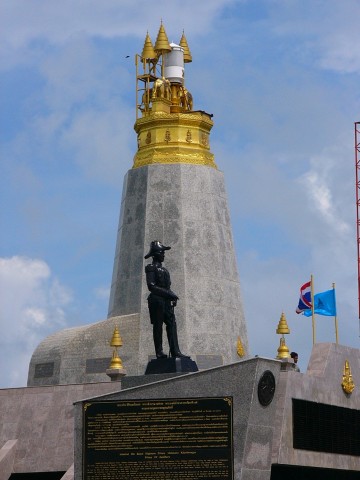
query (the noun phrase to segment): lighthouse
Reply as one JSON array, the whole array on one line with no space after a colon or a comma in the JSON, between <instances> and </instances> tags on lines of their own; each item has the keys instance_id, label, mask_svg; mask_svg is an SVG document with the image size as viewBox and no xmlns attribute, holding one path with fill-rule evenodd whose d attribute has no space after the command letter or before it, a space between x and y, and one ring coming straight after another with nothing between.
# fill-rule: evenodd
<instances>
[{"instance_id":1,"label":"lighthouse","mask_svg":"<svg viewBox=\"0 0 360 480\"><path fill-rule=\"evenodd\" d=\"M121 358L128 377L144 376L147 365L155 354L147 300L149 294L145 276L146 256L151 242L158 241L172 249L167 252L164 265L171 273L171 288L179 298L175 311L178 338L182 351L190 356L200 370L232 363L249 354L247 333L242 304L239 279L224 178L215 161L210 145L210 132L213 126L213 117L202 108L198 109L188 86L185 68L193 59L184 33L178 43L170 43L162 23L154 45L147 32L142 52L135 56L136 88L135 122L134 129L137 136L137 149L124 179L121 202L107 319L91 324L63 330L44 339L33 353L29 368L28 385L32 386L109 381L106 372L111 361L109 341L117 327L122 337Z\"/></svg>"},{"instance_id":2,"label":"lighthouse","mask_svg":"<svg viewBox=\"0 0 360 480\"><path fill-rule=\"evenodd\" d=\"M213 126L212 114L194 107L195 102L186 83L185 66L193 60L186 37L183 33L179 44L170 43L162 23L154 45L148 33L141 54L136 55L136 120L134 128L137 135L137 148L132 167L125 176L122 199L109 307L109 318L140 312L139 339L139 373L144 368L153 352L147 304L148 293L144 272L144 254L154 239L172 247L166 258L166 267L171 271L172 287L180 299L176 311L179 338L183 349L203 368L220 365L238 360L236 345L239 337L247 354L249 348L241 298L239 279L223 173L218 168L210 148L210 132Z\"/></svg>"}]
</instances>

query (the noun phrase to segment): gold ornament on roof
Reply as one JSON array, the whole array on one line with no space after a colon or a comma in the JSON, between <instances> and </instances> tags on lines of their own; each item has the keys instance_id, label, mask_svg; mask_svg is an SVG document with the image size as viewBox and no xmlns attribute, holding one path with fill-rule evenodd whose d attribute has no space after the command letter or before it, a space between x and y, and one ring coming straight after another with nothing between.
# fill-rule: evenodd
<instances>
[{"instance_id":1,"label":"gold ornament on roof","mask_svg":"<svg viewBox=\"0 0 360 480\"><path fill-rule=\"evenodd\" d=\"M112 338L110 344L110 346L116 347L120 347L123 345L117 325L115 327Z\"/></svg>"},{"instance_id":2,"label":"gold ornament on roof","mask_svg":"<svg viewBox=\"0 0 360 480\"><path fill-rule=\"evenodd\" d=\"M289 358L290 356L289 349L287 346L285 342L285 338L281 336L280 341L280 345L277 351L278 352L277 359L282 359Z\"/></svg>"},{"instance_id":3,"label":"gold ornament on roof","mask_svg":"<svg viewBox=\"0 0 360 480\"><path fill-rule=\"evenodd\" d=\"M171 50L171 49L168 38L163 25L162 22L161 22L154 49L157 53L168 52L172 51Z\"/></svg>"},{"instance_id":4,"label":"gold ornament on roof","mask_svg":"<svg viewBox=\"0 0 360 480\"><path fill-rule=\"evenodd\" d=\"M183 33L179 43L182 48L183 48L184 52L184 63L188 63L192 62L192 57L184 32Z\"/></svg>"},{"instance_id":5,"label":"gold ornament on roof","mask_svg":"<svg viewBox=\"0 0 360 480\"><path fill-rule=\"evenodd\" d=\"M149 34L147 33L144 43L143 51L142 52L141 57L144 62L147 61L155 59L157 56Z\"/></svg>"},{"instance_id":6,"label":"gold ornament on roof","mask_svg":"<svg viewBox=\"0 0 360 480\"><path fill-rule=\"evenodd\" d=\"M237 353L240 358L244 357L245 355L245 351L242 343L241 340L240 335L237 340Z\"/></svg>"},{"instance_id":7,"label":"gold ornament on roof","mask_svg":"<svg viewBox=\"0 0 360 480\"><path fill-rule=\"evenodd\" d=\"M119 357L117 349L123 345L123 343L117 326L116 325L110 342L110 346L114 347L112 358L109 368L112 369L123 369L123 365L120 357Z\"/></svg>"},{"instance_id":8,"label":"gold ornament on roof","mask_svg":"<svg viewBox=\"0 0 360 480\"><path fill-rule=\"evenodd\" d=\"M278 353L276 357L278 359L285 359L290 357L290 353L289 349L286 344L284 335L290 333L290 330L288 326L284 312L282 312L276 331L276 333L282 335L280 339L280 345L278 349L277 350Z\"/></svg>"},{"instance_id":9,"label":"gold ornament on roof","mask_svg":"<svg viewBox=\"0 0 360 480\"><path fill-rule=\"evenodd\" d=\"M284 312L282 312L278 325L276 332L278 334L290 334L290 330L288 326Z\"/></svg>"},{"instance_id":10,"label":"gold ornament on roof","mask_svg":"<svg viewBox=\"0 0 360 480\"><path fill-rule=\"evenodd\" d=\"M355 385L353 381L353 377L352 377L350 365L348 360L345 361L345 362L343 374L343 379L341 385L343 390L346 394L350 394L354 391Z\"/></svg>"},{"instance_id":11,"label":"gold ornament on roof","mask_svg":"<svg viewBox=\"0 0 360 480\"><path fill-rule=\"evenodd\" d=\"M116 350L114 349L109 369L122 369L123 367L123 365L121 359L118 354Z\"/></svg>"}]
</instances>

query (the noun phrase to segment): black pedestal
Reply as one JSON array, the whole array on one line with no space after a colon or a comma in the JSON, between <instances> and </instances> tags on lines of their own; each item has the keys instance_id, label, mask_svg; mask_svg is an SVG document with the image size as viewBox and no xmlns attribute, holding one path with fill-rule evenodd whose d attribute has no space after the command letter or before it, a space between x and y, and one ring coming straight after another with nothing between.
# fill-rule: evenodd
<instances>
[{"instance_id":1,"label":"black pedestal","mask_svg":"<svg viewBox=\"0 0 360 480\"><path fill-rule=\"evenodd\" d=\"M191 358L187 358L183 357L179 358L178 357L174 358L170 357L171 358L158 359L154 359L149 362L145 371L145 375L155 374L178 373L183 373L194 372L199 371L195 361L191 360Z\"/></svg>"}]
</instances>

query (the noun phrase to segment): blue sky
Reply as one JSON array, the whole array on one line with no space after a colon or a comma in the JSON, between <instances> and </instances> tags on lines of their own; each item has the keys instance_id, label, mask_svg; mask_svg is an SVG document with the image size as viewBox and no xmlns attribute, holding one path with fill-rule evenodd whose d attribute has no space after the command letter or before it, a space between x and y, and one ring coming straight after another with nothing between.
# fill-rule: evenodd
<instances>
[{"instance_id":1,"label":"blue sky","mask_svg":"<svg viewBox=\"0 0 360 480\"><path fill-rule=\"evenodd\" d=\"M3 0L0 13L0 123L1 161L0 190L0 297L1 355L0 387L25 386L29 359L36 345L47 335L62 328L95 322L106 318L123 176L131 166L136 147L135 122L135 53L141 52L147 30L154 42L162 19L170 41L178 42L184 28L194 62L186 65L186 86L193 93L195 108L215 114L210 144L219 168L225 172L251 353L274 358L280 341L274 331L283 310L291 330L286 343L300 354L300 368L305 371L312 345L310 320L295 314L300 286L314 274L316 292L326 290L336 283L340 343L359 347L354 148L354 121L360 121L360 54L360 2L353 0L252 0L160 1L152 5L144 1L46 0ZM333 319L317 317L317 341L334 341Z\"/></svg>"}]
</instances>

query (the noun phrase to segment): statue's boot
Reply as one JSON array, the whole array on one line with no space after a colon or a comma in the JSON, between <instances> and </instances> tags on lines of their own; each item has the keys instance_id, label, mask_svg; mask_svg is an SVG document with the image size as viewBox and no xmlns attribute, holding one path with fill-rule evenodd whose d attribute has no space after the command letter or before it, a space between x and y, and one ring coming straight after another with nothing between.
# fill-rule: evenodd
<instances>
[{"instance_id":1,"label":"statue's boot","mask_svg":"<svg viewBox=\"0 0 360 480\"><path fill-rule=\"evenodd\" d=\"M186 358L190 358L190 357L181 353L178 343L177 330L177 326L175 321L172 325L167 325L166 328L167 334L170 350L170 357Z\"/></svg>"},{"instance_id":2,"label":"statue's boot","mask_svg":"<svg viewBox=\"0 0 360 480\"><path fill-rule=\"evenodd\" d=\"M162 328L162 324L160 329L159 326L158 326L154 324L153 327L153 336L154 344L155 348L156 358L160 359L163 358L167 358L167 356L163 351L163 347Z\"/></svg>"}]
</instances>

